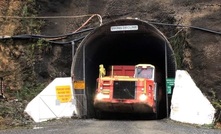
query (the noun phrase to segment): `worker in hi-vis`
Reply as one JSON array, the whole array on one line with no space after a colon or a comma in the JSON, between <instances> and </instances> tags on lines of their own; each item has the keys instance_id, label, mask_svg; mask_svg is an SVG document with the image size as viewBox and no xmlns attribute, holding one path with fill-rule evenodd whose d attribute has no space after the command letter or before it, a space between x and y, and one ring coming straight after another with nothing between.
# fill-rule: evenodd
<instances>
[{"instance_id":1,"label":"worker in hi-vis","mask_svg":"<svg viewBox=\"0 0 221 134\"><path fill-rule=\"evenodd\" d=\"M100 63L99 68L99 77L102 77L106 75L106 71L102 63L101 65Z\"/></svg>"}]
</instances>

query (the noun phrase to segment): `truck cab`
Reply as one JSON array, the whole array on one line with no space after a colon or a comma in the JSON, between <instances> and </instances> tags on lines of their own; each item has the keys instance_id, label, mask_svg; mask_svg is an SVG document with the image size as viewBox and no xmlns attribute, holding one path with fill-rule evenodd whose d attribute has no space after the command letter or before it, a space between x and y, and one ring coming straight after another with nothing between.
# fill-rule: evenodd
<instances>
[{"instance_id":1,"label":"truck cab","mask_svg":"<svg viewBox=\"0 0 221 134\"><path fill-rule=\"evenodd\" d=\"M154 81L155 75L155 67L153 65L147 64L139 64L135 66L135 78L144 78L149 79Z\"/></svg>"}]
</instances>

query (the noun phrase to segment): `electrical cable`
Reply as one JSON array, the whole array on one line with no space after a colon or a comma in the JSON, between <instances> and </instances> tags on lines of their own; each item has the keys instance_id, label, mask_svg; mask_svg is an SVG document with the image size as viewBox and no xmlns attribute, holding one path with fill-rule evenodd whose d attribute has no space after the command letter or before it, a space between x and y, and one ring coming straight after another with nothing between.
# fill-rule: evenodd
<instances>
[{"instance_id":1,"label":"electrical cable","mask_svg":"<svg viewBox=\"0 0 221 134\"><path fill-rule=\"evenodd\" d=\"M147 21L148 23L158 25L172 26L179 27L185 27L194 29L203 31L215 34L217 34L221 35L221 32L212 30L210 29L205 28L201 27L193 26L189 25L191 26L176 24L171 24L165 23L155 22Z\"/></svg>"},{"instance_id":2,"label":"electrical cable","mask_svg":"<svg viewBox=\"0 0 221 134\"><path fill-rule=\"evenodd\" d=\"M76 39L65 42L52 41L48 41L49 43L58 44L64 44L62 45L68 44L72 44L73 42L77 42L85 38L87 36L82 36L84 37L80 37Z\"/></svg>"},{"instance_id":3,"label":"electrical cable","mask_svg":"<svg viewBox=\"0 0 221 134\"><path fill-rule=\"evenodd\" d=\"M57 44L64 44L62 45L68 44L72 44L73 42L77 42L85 38L87 36L83 36L76 39L65 42L53 41L49 40L45 40L45 38L53 38L67 36L73 35L89 31L93 30L95 28L87 28L89 29L85 29L74 33L70 33L62 35L53 36L39 35L25 35L9 36L0 36L0 40L3 39L42 39L42 38L46 41L50 43Z\"/></svg>"},{"instance_id":4,"label":"electrical cable","mask_svg":"<svg viewBox=\"0 0 221 134\"><path fill-rule=\"evenodd\" d=\"M101 27L102 23L102 19L101 15L97 14L94 14L87 20L76 30L73 32L76 32L85 26L93 17L97 16L99 20L100 24Z\"/></svg>"},{"instance_id":5,"label":"electrical cable","mask_svg":"<svg viewBox=\"0 0 221 134\"><path fill-rule=\"evenodd\" d=\"M77 39L75 39L71 41L66 42L52 41L55 40L62 39L62 37L65 37L86 32L93 30L95 28L90 28L84 29L80 31L77 30L79 30L83 27L95 16L97 16L98 17L100 22L100 27L102 24L102 17L98 14L93 14L91 17L76 30L74 32L62 35L49 36L45 35L24 35L8 36L0 36L0 40L3 39L11 39L9 38L16 39L38 39L42 38L51 39L51 40L44 40L51 43L60 44L68 44L74 41L79 41L86 37L84 36ZM156 25L172 26L177 27L183 27L190 28L207 32L215 34L221 35L221 32L201 27L193 26L189 25L191 26L176 24L163 23L159 22L147 21L145 22ZM55 38L57 39L52 39L50 38Z\"/></svg>"},{"instance_id":6,"label":"electrical cable","mask_svg":"<svg viewBox=\"0 0 221 134\"><path fill-rule=\"evenodd\" d=\"M97 16L99 20L100 24L101 27L102 23L102 19L101 15L97 14L92 14L94 15L90 15L92 16L84 22L80 27L73 32L74 33L75 33L84 27L93 17ZM64 38L66 37L59 37L61 38L51 39L52 40L59 40Z\"/></svg>"},{"instance_id":7,"label":"electrical cable","mask_svg":"<svg viewBox=\"0 0 221 134\"><path fill-rule=\"evenodd\" d=\"M0 16L0 18L13 19L63 19L76 18L85 17L95 15L93 14L88 14L86 15L69 16L21 16L23 17L19 16Z\"/></svg>"},{"instance_id":8,"label":"electrical cable","mask_svg":"<svg viewBox=\"0 0 221 134\"><path fill-rule=\"evenodd\" d=\"M90 16L90 18L88 19L76 30L74 32L62 35L51 36L41 35L29 35L27 34L23 35L9 36L5 35L7 36L0 36L0 39L11 39L9 38L16 39L31 39L48 38L44 40L47 40L45 41L56 43L61 43L66 44L70 42L54 42L54 40L60 40L66 38L68 36L77 34L89 31L95 29L93 28L89 28L79 31L81 29L89 22L92 18L97 16L99 20L100 24L99 26L103 25L102 24L102 19L101 15L97 14L95 14L89 15L91 14L87 15L73 16L50 16L34 17L26 17L10 16L0 16L0 18L29 18L27 19L36 18L72 18L83 17Z\"/></svg>"},{"instance_id":9,"label":"electrical cable","mask_svg":"<svg viewBox=\"0 0 221 134\"><path fill-rule=\"evenodd\" d=\"M4 38L4 36L1 38L0 36L0 40L1 39L9 38L9 37L15 39L22 39L31 38L35 39L44 38L56 38L60 37L69 36L82 33L85 32L87 32L92 30L95 28L88 28L74 33L70 33L62 35L46 36L48 35L30 35L26 34L22 35L10 36L5 36Z\"/></svg>"}]
</instances>

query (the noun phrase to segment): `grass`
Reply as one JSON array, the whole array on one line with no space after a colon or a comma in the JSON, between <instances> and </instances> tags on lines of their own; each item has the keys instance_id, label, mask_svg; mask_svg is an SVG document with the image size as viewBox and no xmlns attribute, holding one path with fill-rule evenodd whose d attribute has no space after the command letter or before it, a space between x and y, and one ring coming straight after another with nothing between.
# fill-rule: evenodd
<instances>
[{"instance_id":1,"label":"grass","mask_svg":"<svg viewBox=\"0 0 221 134\"><path fill-rule=\"evenodd\" d=\"M180 30L181 31L179 31L173 36L169 38L169 42L170 42L172 47L174 51L174 55L176 59L177 64L177 68L180 69L184 68L183 67L183 57L184 59L183 55L185 43L185 32L184 32Z\"/></svg>"},{"instance_id":2,"label":"grass","mask_svg":"<svg viewBox=\"0 0 221 134\"><path fill-rule=\"evenodd\" d=\"M219 100L215 91L211 89L209 93L209 99L213 106L215 107L216 111L215 118L215 122L216 124L221 122L221 100ZM218 126L221 128L221 125Z\"/></svg>"},{"instance_id":3,"label":"grass","mask_svg":"<svg viewBox=\"0 0 221 134\"><path fill-rule=\"evenodd\" d=\"M26 83L22 88L23 89L15 91L9 90L8 90L7 94L8 96L7 101L0 100L0 110L1 108L0 115L0 129L5 129L17 127L25 127L33 123L33 121L25 112L24 114L24 110L28 103L29 102L40 92L44 89L45 85L44 84L32 85Z\"/></svg>"}]
</instances>

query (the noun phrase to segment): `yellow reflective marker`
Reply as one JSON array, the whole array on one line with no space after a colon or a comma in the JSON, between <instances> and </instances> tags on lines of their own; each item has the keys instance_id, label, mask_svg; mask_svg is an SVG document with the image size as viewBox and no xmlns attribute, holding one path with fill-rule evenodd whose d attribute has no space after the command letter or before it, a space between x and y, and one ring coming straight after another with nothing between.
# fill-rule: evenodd
<instances>
[{"instance_id":1,"label":"yellow reflective marker","mask_svg":"<svg viewBox=\"0 0 221 134\"><path fill-rule=\"evenodd\" d=\"M69 85L66 85L62 86L56 86L56 92L57 100L61 101L60 102L60 103L64 103L72 101L71 100L71 87Z\"/></svg>"},{"instance_id":2,"label":"yellow reflective marker","mask_svg":"<svg viewBox=\"0 0 221 134\"><path fill-rule=\"evenodd\" d=\"M85 87L85 82L83 81L74 81L74 89L83 89L84 91Z\"/></svg>"}]
</instances>

